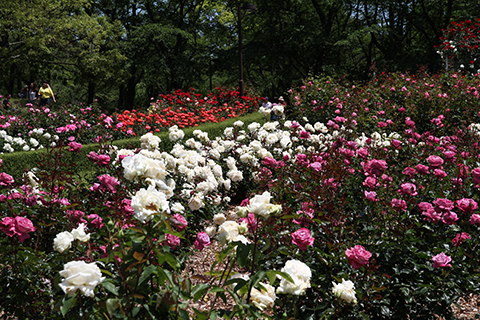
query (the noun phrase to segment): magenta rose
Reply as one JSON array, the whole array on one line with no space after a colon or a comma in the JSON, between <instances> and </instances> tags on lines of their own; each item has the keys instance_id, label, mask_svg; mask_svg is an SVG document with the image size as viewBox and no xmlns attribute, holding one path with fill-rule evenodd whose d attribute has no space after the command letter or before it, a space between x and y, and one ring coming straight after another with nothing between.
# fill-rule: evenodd
<instances>
[{"instance_id":1,"label":"magenta rose","mask_svg":"<svg viewBox=\"0 0 480 320\"><path fill-rule=\"evenodd\" d=\"M248 227L250 233L254 233L256 230L258 226L258 223L254 213L249 213L248 212L247 217L239 219L239 224L240 224L245 221L247 223Z\"/></svg>"},{"instance_id":2,"label":"magenta rose","mask_svg":"<svg viewBox=\"0 0 480 320\"><path fill-rule=\"evenodd\" d=\"M471 173L473 177L473 183L477 185L478 184L480 184L480 168L476 168L474 169L473 169Z\"/></svg>"},{"instance_id":3,"label":"magenta rose","mask_svg":"<svg viewBox=\"0 0 480 320\"><path fill-rule=\"evenodd\" d=\"M183 231L187 225L188 224L186 220L182 215L178 214L174 214L172 218L170 220L175 227L180 231Z\"/></svg>"},{"instance_id":4,"label":"magenta rose","mask_svg":"<svg viewBox=\"0 0 480 320\"><path fill-rule=\"evenodd\" d=\"M454 204L453 201L443 198L438 198L432 203L435 205L435 209L438 211L449 211L453 209L454 208Z\"/></svg>"},{"instance_id":5,"label":"magenta rose","mask_svg":"<svg viewBox=\"0 0 480 320\"><path fill-rule=\"evenodd\" d=\"M399 193L403 195L407 195L414 196L418 195L418 194L416 190L416 185L412 183L404 183L402 184L401 185L401 189L398 190Z\"/></svg>"},{"instance_id":6,"label":"magenta rose","mask_svg":"<svg viewBox=\"0 0 480 320\"><path fill-rule=\"evenodd\" d=\"M22 242L31 237L29 235L28 233L33 232L35 231L35 227L33 225L32 221L27 218L19 216L15 217L15 232L19 237L19 241Z\"/></svg>"},{"instance_id":7,"label":"magenta rose","mask_svg":"<svg viewBox=\"0 0 480 320\"><path fill-rule=\"evenodd\" d=\"M315 238L311 236L310 232L309 230L305 228L301 228L296 231L296 232L292 233L292 243L298 246L300 250L306 250L308 245L313 245Z\"/></svg>"},{"instance_id":8,"label":"magenta rose","mask_svg":"<svg viewBox=\"0 0 480 320\"><path fill-rule=\"evenodd\" d=\"M462 242L467 239L471 239L471 238L468 233L462 232L463 233L458 233L454 239L452 239L452 241L455 247L461 245Z\"/></svg>"},{"instance_id":9,"label":"magenta rose","mask_svg":"<svg viewBox=\"0 0 480 320\"><path fill-rule=\"evenodd\" d=\"M374 159L370 160L366 163L362 163L362 166L364 171L366 175L370 175L381 176L383 173L387 168L387 164L385 160L381 160Z\"/></svg>"},{"instance_id":10,"label":"magenta rose","mask_svg":"<svg viewBox=\"0 0 480 320\"><path fill-rule=\"evenodd\" d=\"M472 216L470 218L469 222L471 225L475 225L480 226L480 215L478 214L472 214Z\"/></svg>"},{"instance_id":11,"label":"magenta rose","mask_svg":"<svg viewBox=\"0 0 480 320\"><path fill-rule=\"evenodd\" d=\"M433 155L432 155L428 157L427 160L428 161L431 168L439 168L443 165L444 161L441 157Z\"/></svg>"},{"instance_id":12,"label":"magenta rose","mask_svg":"<svg viewBox=\"0 0 480 320\"><path fill-rule=\"evenodd\" d=\"M13 237L14 234L15 236L15 219L11 217L4 217L0 223L0 230L6 233L8 236Z\"/></svg>"},{"instance_id":13,"label":"magenta rose","mask_svg":"<svg viewBox=\"0 0 480 320\"><path fill-rule=\"evenodd\" d=\"M366 191L365 189L364 194L366 199L370 201L375 202L379 200L375 197L377 197L377 193L374 191Z\"/></svg>"},{"instance_id":14,"label":"magenta rose","mask_svg":"<svg viewBox=\"0 0 480 320\"><path fill-rule=\"evenodd\" d=\"M415 166L415 170L416 169L418 173L425 175L429 173L429 167L421 164L419 164Z\"/></svg>"},{"instance_id":15,"label":"magenta rose","mask_svg":"<svg viewBox=\"0 0 480 320\"><path fill-rule=\"evenodd\" d=\"M103 219L99 216L96 214L91 214L87 216L88 221L89 219L89 224L95 228L101 229L103 226Z\"/></svg>"},{"instance_id":16,"label":"magenta rose","mask_svg":"<svg viewBox=\"0 0 480 320\"><path fill-rule=\"evenodd\" d=\"M6 173L2 172L1 174L0 172L0 185L2 186L6 186L10 185L14 183L14 181L13 177Z\"/></svg>"},{"instance_id":17,"label":"magenta rose","mask_svg":"<svg viewBox=\"0 0 480 320\"><path fill-rule=\"evenodd\" d=\"M115 178L107 174L103 174L105 175L98 176L99 181L102 188L102 189L106 189L112 191L110 192L115 193L116 192L115 187L121 183Z\"/></svg>"},{"instance_id":18,"label":"magenta rose","mask_svg":"<svg viewBox=\"0 0 480 320\"><path fill-rule=\"evenodd\" d=\"M162 244L165 244L169 246L174 250L180 245L180 238L174 235L170 234L165 234L165 242Z\"/></svg>"},{"instance_id":19,"label":"magenta rose","mask_svg":"<svg viewBox=\"0 0 480 320\"><path fill-rule=\"evenodd\" d=\"M437 255L436 255L432 258L433 262L433 266L434 268L443 267L453 267L451 266L453 265L449 264L452 260L450 256L445 255L443 252Z\"/></svg>"},{"instance_id":20,"label":"magenta rose","mask_svg":"<svg viewBox=\"0 0 480 320\"><path fill-rule=\"evenodd\" d=\"M211 244L210 237L205 232L201 232L197 234L197 237L195 243L195 248L200 251L202 251L204 247L209 245Z\"/></svg>"},{"instance_id":21,"label":"magenta rose","mask_svg":"<svg viewBox=\"0 0 480 320\"><path fill-rule=\"evenodd\" d=\"M346 250L345 253L349 262L354 269L358 269L362 266L367 265L372 254L368 251L362 246L360 245L356 245L356 246Z\"/></svg>"},{"instance_id":22,"label":"magenta rose","mask_svg":"<svg viewBox=\"0 0 480 320\"><path fill-rule=\"evenodd\" d=\"M401 211L405 211L407 207L406 201L404 200L394 198L394 199L391 200L391 204L394 209L399 212Z\"/></svg>"},{"instance_id":23,"label":"magenta rose","mask_svg":"<svg viewBox=\"0 0 480 320\"><path fill-rule=\"evenodd\" d=\"M79 143L73 141L68 144L69 148L70 147L69 151L74 152L80 152L80 150L83 146Z\"/></svg>"},{"instance_id":24,"label":"magenta rose","mask_svg":"<svg viewBox=\"0 0 480 320\"><path fill-rule=\"evenodd\" d=\"M461 199L456 201L457 207L462 211L466 213L469 213L477 209L478 205L477 202L472 199L464 198Z\"/></svg>"}]
</instances>

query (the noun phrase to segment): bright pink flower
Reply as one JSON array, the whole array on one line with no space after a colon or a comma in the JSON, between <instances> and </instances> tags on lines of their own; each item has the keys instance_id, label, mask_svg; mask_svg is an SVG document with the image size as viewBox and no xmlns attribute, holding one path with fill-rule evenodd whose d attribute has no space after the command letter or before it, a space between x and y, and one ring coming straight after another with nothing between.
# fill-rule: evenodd
<instances>
[{"instance_id":1,"label":"bright pink flower","mask_svg":"<svg viewBox=\"0 0 480 320\"><path fill-rule=\"evenodd\" d=\"M33 232L36 230L31 220L27 218L18 216L16 216L15 219L15 232L18 236L19 237L19 241L22 242L31 237L28 233Z\"/></svg>"},{"instance_id":2,"label":"bright pink flower","mask_svg":"<svg viewBox=\"0 0 480 320\"><path fill-rule=\"evenodd\" d=\"M371 190L376 189L376 188L379 184L378 182L377 184L377 179L375 177L369 176L368 176L363 183L363 185Z\"/></svg>"},{"instance_id":3,"label":"bright pink flower","mask_svg":"<svg viewBox=\"0 0 480 320\"><path fill-rule=\"evenodd\" d=\"M364 194L366 199L373 202L377 202L379 200L375 197L377 197L377 193L374 191L366 191L365 189Z\"/></svg>"},{"instance_id":4,"label":"bright pink flower","mask_svg":"<svg viewBox=\"0 0 480 320\"><path fill-rule=\"evenodd\" d=\"M319 172L322 168L322 164L319 162L312 162L314 163L310 163L309 166L309 167L313 169L317 172Z\"/></svg>"},{"instance_id":5,"label":"bright pink flower","mask_svg":"<svg viewBox=\"0 0 480 320\"><path fill-rule=\"evenodd\" d=\"M356 245L356 246L346 250L345 253L349 262L354 269L357 269L369 263L369 260L371 257L373 255L362 246L360 245Z\"/></svg>"},{"instance_id":6,"label":"bright pink flower","mask_svg":"<svg viewBox=\"0 0 480 320\"><path fill-rule=\"evenodd\" d=\"M468 213L472 212L477 209L478 205L477 202L472 199L464 198L461 199L456 201L457 207L462 211L466 213Z\"/></svg>"},{"instance_id":7,"label":"bright pink flower","mask_svg":"<svg viewBox=\"0 0 480 320\"><path fill-rule=\"evenodd\" d=\"M472 216L470 218L469 222L471 225L475 225L480 226L480 215L478 214L472 214Z\"/></svg>"},{"instance_id":8,"label":"bright pink flower","mask_svg":"<svg viewBox=\"0 0 480 320\"><path fill-rule=\"evenodd\" d=\"M440 178L441 182L447 175L448 174L444 171L440 169L434 169L434 175L439 178Z\"/></svg>"},{"instance_id":9,"label":"bright pink flower","mask_svg":"<svg viewBox=\"0 0 480 320\"><path fill-rule=\"evenodd\" d=\"M421 164L417 164L415 167L415 169L416 169L418 173L423 174L425 175L429 173L429 167Z\"/></svg>"},{"instance_id":10,"label":"bright pink flower","mask_svg":"<svg viewBox=\"0 0 480 320\"><path fill-rule=\"evenodd\" d=\"M15 219L11 217L4 217L0 223L0 230L6 233L8 236L13 237L14 234L15 236Z\"/></svg>"},{"instance_id":11,"label":"bright pink flower","mask_svg":"<svg viewBox=\"0 0 480 320\"><path fill-rule=\"evenodd\" d=\"M107 165L110 161L110 156L102 154L98 154L93 151L92 151L86 156L90 159L89 160L99 165Z\"/></svg>"},{"instance_id":12,"label":"bright pink flower","mask_svg":"<svg viewBox=\"0 0 480 320\"><path fill-rule=\"evenodd\" d=\"M443 165L444 161L441 157L434 155L432 155L428 157L427 160L429 162L430 168L439 168Z\"/></svg>"},{"instance_id":13,"label":"bright pink flower","mask_svg":"<svg viewBox=\"0 0 480 320\"><path fill-rule=\"evenodd\" d=\"M455 222L459 219L456 213L452 211L448 211L443 213L443 218L442 220L445 224L450 225L455 224Z\"/></svg>"},{"instance_id":14,"label":"bright pink flower","mask_svg":"<svg viewBox=\"0 0 480 320\"><path fill-rule=\"evenodd\" d=\"M443 252L437 255L436 255L432 258L433 262L433 266L434 268L443 267L450 267L453 265L449 264L452 260L450 256L445 255Z\"/></svg>"},{"instance_id":15,"label":"bright pink flower","mask_svg":"<svg viewBox=\"0 0 480 320\"><path fill-rule=\"evenodd\" d=\"M480 184L480 168L477 168L473 169L471 173L473 177L473 183L476 185Z\"/></svg>"},{"instance_id":16,"label":"bright pink flower","mask_svg":"<svg viewBox=\"0 0 480 320\"><path fill-rule=\"evenodd\" d=\"M460 246L462 242L466 239L471 239L471 238L468 233L462 232L463 233L458 233L454 239L452 239L452 241L455 247L458 246Z\"/></svg>"},{"instance_id":17,"label":"bright pink flower","mask_svg":"<svg viewBox=\"0 0 480 320\"><path fill-rule=\"evenodd\" d=\"M406 167L403 171L402 174L406 175L410 177L412 177L416 174L416 170L415 169L410 167Z\"/></svg>"},{"instance_id":18,"label":"bright pink flower","mask_svg":"<svg viewBox=\"0 0 480 320\"><path fill-rule=\"evenodd\" d=\"M85 214L83 211L77 210L66 210L65 212L67 217L74 223L86 222L85 221L83 218L84 218Z\"/></svg>"},{"instance_id":19,"label":"bright pink flower","mask_svg":"<svg viewBox=\"0 0 480 320\"><path fill-rule=\"evenodd\" d=\"M381 160L373 159L366 162L367 163L362 163L362 166L365 173L365 175L370 175L381 176L386 169L387 169L387 165L385 160Z\"/></svg>"},{"instance_id":20,"label":"bright pink flower","mask_svg":"<svg viewBox=\"0 0 480 320\"><path fill-rule=\"evenodd\" d=\"M398 190L399 193L403 195L406 195L415 196L419 194L416 191L416 185L412 183L403 183L405 184L401 184L401 189Z\"/></svg>"},{"instance_id":21,"label":"bright pink flower","mask_svg":"<svg viewBox=\"0 0 480 320\"><path fill-rule=\"evenodd\" d=\"M301 131L299 134L299 138L302 139L310 139L311 135L308 131Z\"/></svg>"},{"instance_id":22,"label":"bright pink flower","mask_svg":"<svg viewBox=\"0 0 480 320\"><path fill-rule=\"evenodd\" d=\"M80 150L83 146L79 143L73 141L68 144L69 148L70 147L69 151L76 152L80 152Z\"/></svg>"},{"instance_id":23,"label":"bright pink flower","mask_svg":"<svg viewBox=\"0 0 480 320\"><path fill-rule=\"evenodd\" d=\"M105 175L98 176L99 181L102 188L103 189L109 190L114 193L116 192L115 187L121 183L114 177L107 175L109 174L103 174Z\"/></svg>"},{"instance_id":24,"label":"bright pink flower","mask_svg":"<svg viewBox=\"0 0 480 320\"><path fill-rule=\"evenodd\" d=\"M14 181L13 177L8 174L4 172L3 172L1 173L0 174L0 185L2 186L6 186L10 185L14 183Z\"/></svg>"},{"instance_id":25,"label":"bright pink flower","mask_svg":"<svg viewBox=\"0 0 480 320\"><path fill-rule=\"evenodd\" d=\"M405 211L407 207L406 201L399 199L395 199L395 198L391 200L391 204L393 208L397 211Z\"/></svg>"},{"instance_id":26,"label":"bright pink flower","mask_svg":"<svg viewBox=\"0 0 480 320\"><path fill-rule=\"evenodd\" d=\"M298 246L300 250L306 250L308 245L313 245L315 238L311 236L310 232L309 230L305 228L301 228L296 231L296 232L292 233L292 243Z\"/></svg>"},{"instance_id":27,"label":"bright pink flower","mask_svg":"<svg viewBox=\"0 0 480 320\"><path fill-rule=\"evenodd\" d=\"M257 220L254 213L249 213L248 212L247 217L239 219L239 223L241 223L245 221L248 225L249 231L250 233L254 233L256 230L258 226Z\"/></svg>"},{"instance_id":28,"label":"bright pink flower","mask_svg":"<svg viewBox=\"0 0 480 320\"><path fill-rule=\"evenodd\" d=\"M162 244L165 244L169 246L174 250L180 245L180 238L174 235L166 233L165 236L165 242Z\"/></svg>"},{"instance_id":29,"label":"bright pink flower","mask_svg":"<svg viewBox=\"0 0 480 320\"><path fill-rule=\"evenodd\" d=\"M101 217L96 214L91 214L87 216L87 219L91 220L88 222L95 228L101 229L103 226L103 221Z\"/></svg>"},{"instance_id":30,"label":"bright pink flower","mask_svg":"<svg viewBox=\"0 0 480 320\"><path fill-rule=\"evenodd\" d=\"M454 204L453 201L443 198L437 198L437 199L433 201L433 203L435 206L435 210L438 211L449 211L453 209L454 208Z\"/></svg>"},{"instance_id":31,"label":"bright pink flower","mask_svg":"<svg viewBox=\"0 0 480 320\"><path fill-rule=\"evenodd\" d=\"M188 224L185 218L181 215L177 213L178 214L174 214L170 220L172 223L180 232L184 230Z\"/></svg>"},{"instance_id":32,"label":"bright pink flower","mask_svg":"<svg viewBox=\"0 0 480 320\"><path fill-rule=\"evenodd\" d=\"M201 232L197 234L197 237L194 245L197 250L202 251L204 247L209 245L211 244L210 237L205 232Z\"/></svg>"}]
</instances>

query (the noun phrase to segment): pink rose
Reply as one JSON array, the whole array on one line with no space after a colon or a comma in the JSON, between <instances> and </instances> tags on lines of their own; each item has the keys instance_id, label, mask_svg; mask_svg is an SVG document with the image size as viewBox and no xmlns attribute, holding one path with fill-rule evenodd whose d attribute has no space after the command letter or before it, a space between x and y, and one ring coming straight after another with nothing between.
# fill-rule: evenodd
<instances>
[{"instance_id":1,"label":"pink rose","mask_svg":"<svg viewBox=\"0 0 480 320\"><path fill-rule=\"evenodd\" d=\"M435 206L436 211L449 211L453 209L454 208L454 204L453 201L443 198L437 198L433 203Z\"/></svg>"},{"instance_id":2,"label":"pink rose","mask_svg":"<svg viewBox=\"0 0 480 320\"><path fill-rule=\"evenodd\" d=\"M394 199L391 200L391 204L393 208L397 211L405 211L407 207L406 201L404 200L394 198Z\"/></svg>"},{"instance_id":3,"label":"pink rose","mask_svg":"<svg viewBox=\"0 0 480 320\"><path fill-rule=\"evenodd\" d=\"M374 191L366 191L365 189L364 194L366 199L373 202L377 202L379 200L375 197L377 197L377 193Z\"/></svg>"},{"instance_id":4,"label":"pink rose","mask_svg":"<svg viewBox=\"0 0 480 320\"><path fill-rule=\"evenodd\" d=\"M469 213L477 209L478 205L477 202L472 199L464 198L461 199L456 201L457 207L462 211L466 213Z\"/></svg>"},{"instance_id":5,"label":"pink rose","mask_svg":"<svg viewBox=\"0 0 480 320\"><path fill-rule=\"evenodd\" d=\"M209 245L211 244L210 237L205 232L201 232L197 234L197 237L195 243L195 248L200 251L202 251L204 247Z\"/></svg>"},{"instance_id":6,"label":"pink rose","mask_svg":"<svg viewBox=\"0 0 480 320\"><path fill-rule=\"evenodd\" d=\"M174 250L176 249L176 247L180 245L180 238L171 234L167 234L169 233L165 234L165 240L164 244L168 245L169 246Z\"/></svg>"},{"instance_id":7,"label":"pink rose","mask_svg":"<svg viewBox=\"0 0 480 320\"><path fill-rule=\"evenodd\" d=\"M480 226L480 215L478 214L472 214L472 216L471 216L469 221L470 225L474 225L474 224L478 226Z\"/></svg>"},{"instance_id":8,"label":"pink rose","mask_svg":"<svg viewBox=\"0 0 480 320\"><path fill-rule=\"evenodd\" d=\"M11 217L4 217L0 223L0 230L6 233L8 236L13 237L14 234L15 236L15 219Z\"/></svg>"},{"instance_id":9,"label":"pink rose","mask_svg":"<svg viewBox=\"0 0 480 320\"><path fill-rule=\"evenodd\" d=\"M100 186L104 189L110 190L113 194L114 193L116 192L115 187L121 183L115 178L107 174L103 174L105 175L98 176L99 182L100 182Z\"/></svg>"},{"instance_id":10,"label":"pink rose","mask_svg":"<svg viewBox=\"0 0 480 320\"><path fill-rule=\"evenodd\" d=\"M301 228L296 231L296 232L292 233L292 243L298 246L300 250L306 250L308 245L313 245L315 238L312 237L309 230L305 228Z\"/></svg>"},{"instance_id":11,"label":"pink rose","mask_svg":"<svg viewBox=\"0 0 480 320\"><path fill-rule=\"evenodd\" d=\"M401 185L401 189L397 191L402 195L406 195L415 196L419 194L416 191L416 185L412 183L404 183L402 184Z\"/></svg>"},{"instance_id":12,"label":"pink rose","mask_svg":"<svg viewBox=\"0 0 480 320\"><path fill-rule=\"evenodd\" d=\"M434 175L439 178L440 178L441 182L447 175L448 174L444 171L440 169L434 169Z\"/></svg>"},{"instance_id":13,"label":"pink rose","mask_svg":"<svg viewBox=\"0 0 480 320\"><path fill-rule=\"evenodd\" d=\"M18 216L16 217L15 218L15 231L19 237L19 241L22 242L30 237L28 233L30 232L34 232L35 231L35 227L33 225L32 221L27 218Z\"/></svg>"},{"instance_id":14,"label":"pink rose","mask_svg":"<svg viewBox=\"0 0 480 320\"><path fill-rule=\"evenodd\" d=\"M368 176L363 183L363 185L371 190L375 189L379 184L377 183L377 179L375 177L369 176Z\"/></svg>"},{"instance_id":15,"label":"pink rose","mask_svg":"<svg viewBox=\"0 0 480 320\"><path fill-rule=\"evenodd\" d=\"M448 263L452 261L451 257L450 257L446 255L443 252L437 255L436 255L432 258L433 262L433 266L434 268L443 267L452 267L452 265Z\"/></svg>"},{"instance_id":16,"label":"pink rose","mask_svg":"<svg viewBox=\"0 0 480 320\"><path fill-rule=\"evenodd\" d=\"M476 168L474 169L473 169L471 173L473 177L473 183L477 185L478 184L480 184L480 168Z\"/></svg>"},{"instance_id":17,"label":"pink rose","mask_svg":"<svg viewBox=\"0 0 480 320\"><path fill-rule=\"evenodd\" d=\"M444 212L443 216L443 220L442 220L445 224L450 225L454 224L459 218L458 218L457 214L451 211L446 211L448 212Z\"/></svg>"},{"instance_id":18,"label":"pink rose","mask_svg":"<svg viewBox=\"0 0 480 320\"><path fill-rule=\"evenodd\" d=\"M188 224L186 220L182 215L178 214L174 214L172 218L170 220L175 227L180 231L183 231L187 225Z\"/></svg>"},{"instance_id":19,"label":"pink rose","mask_svg":"<svg viewBox=\"0 0 480 320\"><path fill-rule=\"evenodd\" d=\"M429 169L428 166L422 165L423 164L419 164L415 166L415 170L416 169L418 173L425 175L429 173Z\"/></svg>"},{"instance_id":20,"label":"pink rose","mask_svg":"<svg viewBox=\"0 0 480 320\"><path fill-rule=\"evenodd\" d=\"M68 144L69 148L70 147L69 151L74 152L80 152L80 150L83 146L80 143L74 142L73 141Z\"/></svg>"},{"instance_id":21,"label":"pink rose","mask_svg":"<svg viewBox=\"0 0 480 320\"><path fill-rule=\"evenodd\" d=\"M370 160L366 163L362 163L362 166L365 173L365 175L370 175L381 176L383 173L387 168L387 164L385 160L381 160L374 159Z\"/></svg>"},{"instance_id":22,"label":"pink rose","mask_svg":"<svg viewBox=\"0 0 480 320\"><path fill-rule=\"evenodd\" d=\"M1 174L0 172L0 185L2 186L6 186L10 185L14 183L14 181L13 177L6 173L2 172Z\"/></svg>"},{"instance_id":23,"label":"pink rose","mask_svg":"<svg viewBox=\"0 0 480 320\"><path fill-rule=\"evenodd\" d=\"M357 245L354 247L346 250L345 253L349 262L354 269L358 269L362 266L367 265L372 254L368 251L362 246L361 245Z\"/></svg>"},{"instance_id":24,"label":"pink rose","mask_svg":"<svg viewBox=\"0 0 480 320\"><path fill-rule=\"evenodd\" d=\"M471 238L468 233L462 232L463 233L458 233L454 239L452 239L452 241L455 247L461 245L462 242L466 239L471 239Z\"/></svg>"},{"instance_id":25,"label":"pink rose","mask_svg":"<svg viewBox=\"0 0 480 320\"><path fill-rule=\"evenodd\" d=\"M433 155L432 155L428 157L427 160L428 161L431 168L439 168L443 165L444 161L441 157Z\"/></svg>"},{"instance_id":26,"label":"pink rose","mask_svg":"<svg viewBox=\"0 0 480 320\"><path fill-rule=\"evenodd\" d=\"M248 225L249 231L250 233L254 233L256 230L258 226L257 220L254 213L249 213L248 212L247 217L239 219L239 224L240 224L245 221Z\"/></svg>"},{"instance_id":27,"label":"pink rose","mask_svg":"<svg viewBox=\"0 0 480 320\"><path fill-rule=\"evenodd\" d=\"M87 216L87 219L91 220L88 222L95 228L101 229L103 226L103 221L101 217L96 214L91 214Z\"/></svg>"}]
</instances>

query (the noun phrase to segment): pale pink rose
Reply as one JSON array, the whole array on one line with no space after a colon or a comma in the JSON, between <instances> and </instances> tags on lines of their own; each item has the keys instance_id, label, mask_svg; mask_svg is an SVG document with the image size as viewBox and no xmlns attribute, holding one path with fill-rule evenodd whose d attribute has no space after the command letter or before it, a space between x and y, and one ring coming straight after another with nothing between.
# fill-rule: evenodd
<instances>
[{"instance_id":1,"label":"pale pink rose","mask_svg":"<svg viewBox=\"0 0 480 320\"><path fill-rule=\"evenodd\" d=\"M107 174L103 174L105 175L98 176L99 181L102 188L103 189L109 190L113 193L116 193L115 187L121 183L115 178Z\"/></svg>"},{"instance_id":2,"label":"pale pink rose","mask_svg":"<svg viewBox=\"0 0 480 320\"><path fill-rule=\"evenodd\" d=\"M453 267L451 266L453 265L449 264L452 260L450 256L445 255L443 252L439 254L434 256L433 255L432 261L433 259L433 266L434 268L443 267Z\"/></svg>"},{"instance_id":3,"label":"pale pink rose","mask_svg":"<svg viewBox=\"0 0 480 320\"><path fill-rule=\"evenodd\" d=\"M468 213L472 212L477 209L478 205L477 202L472 199L464 198L461 199L456 201L457 207L462 211L466 213Z\"/></svg>"},{"instance_id":4,"label":"pale pink rose","mask_svg":"<svg viewBox=\"0 0 480 320\"><path fill-rule=\"evenodd\" d=\"M463 233L458 233L454 239L452 239L452 241L455 247L461 245L462 242L466 239L471 239L471 238L468 233L462 232Z\"/></svg>"},{"instance_id":5,"label":"pale pink rose","mask_svg":"<svg viewBox=\"0 0 480 320\"><path fill-rule=\"evenodd\" d=\"M210 245L211 243L210 238L207 233L203 232L201 232L197 234L197 237L195 243L195 248L200 251L202 251L204 247Z\"/></svg>"},{"instance_id":6,"label":"pale pink rose","mask_svg":"<svg viewBox=\"0 0 480 320\"><path fill-rule=\"evenodd\" d=\"M349 262L354 269L357 269L369 263L369 260L371 257L373 255L362 246L360 245L356 245L356 246L346 250L345 253Z\"/></svg>"},{"instance_id":7,"label":"pale pink rose","mask_svg":"<svg viewBox=\"0 0 480 320\"><path fill-rule=\"evenodd\" d=\"M27 218L18 216L16 217L15 218L15 231L16 233L19 237L19 241L22 242L31 237L29 235L28 233L36 231L31 220Z\"/></svg>"},{"instance_id":8,"label":"pale pink rose","mask_svg":"<svg viewBox=\"0 0 480 320\"><path fill-rule=\"evenodd\" d=\"M298 246L300 250L306 250L308 245L313 245L315 238L311 236L310 232L309 230L305 228L301 228L296 231L296 232L292 233L292 243Z\"/></svg>"},{"instance_id":9,"label":"pale pink rose","mask_svg":"<svg viewBox=\"0 0 480 320\"><path fill-rule=\"evenodd\" d=\"M2 172L1 174L0 172L0 185L2 186L6 186L10 185L14 183L14 181L13 177L6 173Z\"/></svg>"}]
</instances>

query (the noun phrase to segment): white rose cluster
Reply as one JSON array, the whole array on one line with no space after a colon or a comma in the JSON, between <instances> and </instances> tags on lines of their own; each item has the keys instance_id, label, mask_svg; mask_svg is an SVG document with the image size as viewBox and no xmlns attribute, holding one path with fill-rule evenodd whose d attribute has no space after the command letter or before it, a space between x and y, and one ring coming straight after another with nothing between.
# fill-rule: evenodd
<instances>
[{"instance_id":1,"label":"white rose cluster","mask_svg":"<svg viewBox=\"0 0 480 320\"><path fill-rule=\"evenodd\" d=\"M62 253L70 248L73 241L78 240L82 242L86 242L90 240L90 234L85 233L85 224L81 223L78 227L72 230L71 232L67 231L62 232L57 234L55 238L54 237L54 242L53 247L57 252Z\"/></svg>"},{"instance_id":2,"label":"white rose cluster","mask_svg":"<svg viewBox=\"0 0 480 320\"><path fill-rule=\"evenodd\" d=\"M342 279L342 282L337 284L333 282L332 281L333 286L332 293L338 298L348 303L352 304L356 304L357 302L355 294L355 289L354 284L353 282L349 280L345 281L346 280Z\"/></svg>"}]
</instances>

